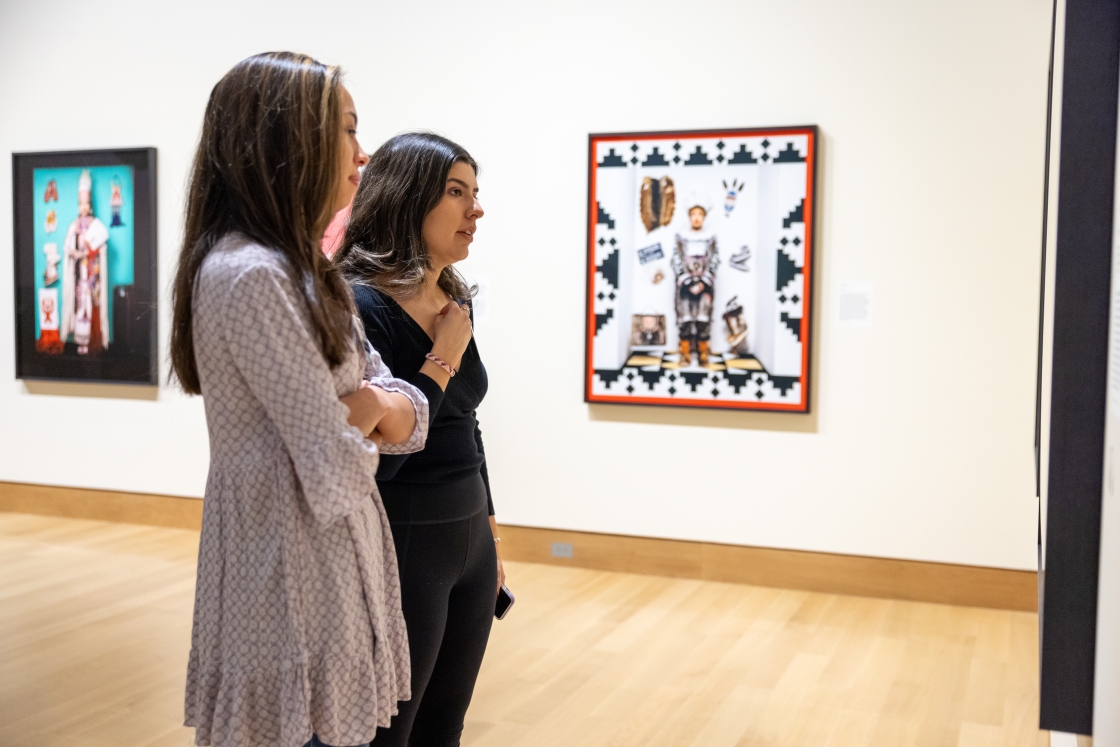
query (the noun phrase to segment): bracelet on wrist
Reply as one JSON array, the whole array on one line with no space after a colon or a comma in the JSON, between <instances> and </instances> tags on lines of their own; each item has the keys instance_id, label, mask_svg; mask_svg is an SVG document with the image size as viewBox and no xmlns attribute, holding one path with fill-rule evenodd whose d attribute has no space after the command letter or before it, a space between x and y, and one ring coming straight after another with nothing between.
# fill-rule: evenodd
<instances>
[{"instance_id":1,"label":"bracelet on wrist","mask_svg":"<svg viewBox=\"0 0 1120 747\"><path fill-rule=\"evenodd\" d=\"M432 353L428 353L425 357L427 360L431 361L446 371L450 377L454 377L457 373L457 370L437 356Z\"/></svg>"}]
</instances>

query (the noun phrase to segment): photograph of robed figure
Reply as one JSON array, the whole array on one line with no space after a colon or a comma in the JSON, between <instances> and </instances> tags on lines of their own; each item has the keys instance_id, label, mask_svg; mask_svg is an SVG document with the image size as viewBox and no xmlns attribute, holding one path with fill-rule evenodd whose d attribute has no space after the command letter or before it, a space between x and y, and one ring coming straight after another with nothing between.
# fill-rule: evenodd
<instances>
[{"instance_id":1,"label":"photograph of robed figure","mask_svg":"<svg viewBox=\"0 0 1120 747\"><path fill-rule=\"evenodd\" d=\"M158 381L155 302L156 234L155 195L156 149L14 154L16 287L17 351L17 377L31 379L142 384L153 385Z\"/></svg>"}]
</instances>

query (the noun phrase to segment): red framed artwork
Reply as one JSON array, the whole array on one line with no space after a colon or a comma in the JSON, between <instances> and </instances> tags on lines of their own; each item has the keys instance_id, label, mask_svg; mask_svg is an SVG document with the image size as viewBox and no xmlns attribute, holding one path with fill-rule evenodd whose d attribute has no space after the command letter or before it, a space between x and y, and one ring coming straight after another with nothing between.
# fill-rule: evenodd
<instances>
[{"instance_id":1,"label":"red framed artwork","mask_svg":"<svg viewBox=\"0 0 1120 747\"><path fill-rule=\"evenodd\" d=\"M589 136L588 262L585 383L586 402L677 406L807 413L809 409L809 363L813 282L814 200L817 127L800 126L702 131L596 134Z\"/></svg>"}]
</instances>

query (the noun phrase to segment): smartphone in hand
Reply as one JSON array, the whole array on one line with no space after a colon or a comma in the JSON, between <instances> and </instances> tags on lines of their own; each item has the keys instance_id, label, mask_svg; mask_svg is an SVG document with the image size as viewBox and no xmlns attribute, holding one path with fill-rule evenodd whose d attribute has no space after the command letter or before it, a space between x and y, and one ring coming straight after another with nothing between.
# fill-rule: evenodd
<instances>
[{"instance_id":1,"label":"smartphone in hand","mask_svg":"<svg viewBox=\"0 0 1120 747\"><path fill-rule=\"evenodd\" d=\"M504 618L514 603L515 597L504 584L500 588L497 596L495 612L495 618L499 620Z\"/></svg>"}]
</instances>

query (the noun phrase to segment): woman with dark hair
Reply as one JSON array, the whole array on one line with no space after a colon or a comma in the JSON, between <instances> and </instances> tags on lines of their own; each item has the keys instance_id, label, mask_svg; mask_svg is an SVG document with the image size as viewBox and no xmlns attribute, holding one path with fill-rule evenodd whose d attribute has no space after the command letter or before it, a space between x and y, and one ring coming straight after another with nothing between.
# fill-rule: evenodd
<instances>
[{"instance_id":1,"label":"woman with dark hair","mask_svg":"<svg viewBox=\"0 0 1120 747\"><path fill-rule=\"evenodd\" d=\"M472 335L469 301L473 292L452 266L467 257L482 208L477 199L477 164L461 146L431 133L406 133L390 139L373 154L361 180L343 243L334 260L352 284L355 300L367 335L393 373L423 391L429 402L431 423L426 448L411 455L384 458L376 476L396 544L412 662L411 701L402 704L389 729L378 729L375 747L458 745L493 619L497 591L504 580L483 447L475 410L487 391L487 377Z\"/></svg>"},{"instance_id":2,"label":"woman with dark hair","mask_svg":"<svg viewBox=\"0 0 1120 747\"><path fill-rule=\"evenodd\" d=\"M186 698L186 725L195 727L197 744L223 747L367 744L396 711L397 700L409 697L410 667L391 532L375 487L379 453L416 451L424 445L428 407L420 391L392 376L362 335L345 281L321 254L320 239L331 216L353 196L359 167L367 160L356 140L356 111L337 69L292 53L267 53L242 61L221 79L211 93L190 180L184 238L174 286L171 356L175 373L185 392L203 395L210 438L211 461L206 489Z\"/></svg>"}]
</instances>

